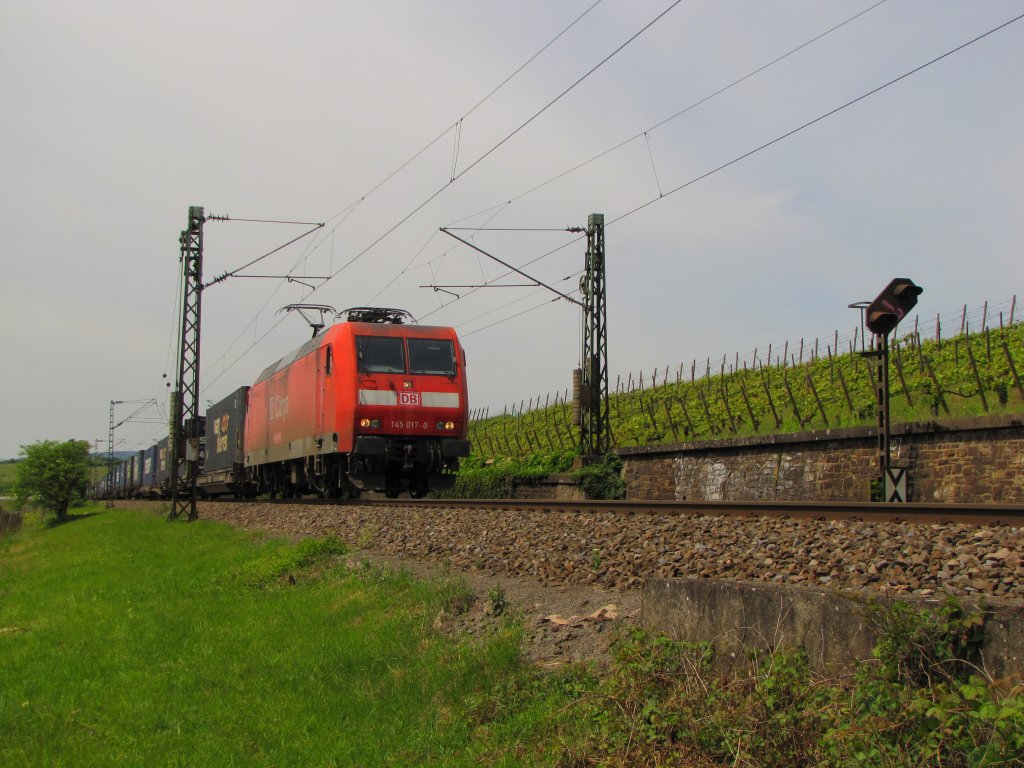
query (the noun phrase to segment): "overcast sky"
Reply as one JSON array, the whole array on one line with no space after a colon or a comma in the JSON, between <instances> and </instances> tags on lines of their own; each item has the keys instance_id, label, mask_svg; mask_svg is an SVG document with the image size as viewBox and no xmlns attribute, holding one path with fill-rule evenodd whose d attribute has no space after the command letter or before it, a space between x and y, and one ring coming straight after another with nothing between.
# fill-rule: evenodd
<instances>
[{"instance_id":1,"label":"overcast sky","mask_svg":"<svg viewBox=\"0 0 1024 768\"><path fill-rule=\"evenodd\" d=\"M425 323L457 327L468 355L471 405L496 407L568 387L579 356L579 309L536 288L421 288L492 282L507 271L437 231L444 225L550 229L584 225L592 211L612 220L607 231L610 377L763 348L852 330L858 319L847 303L872 298L893 276L909 276L923 286L921 321L1024 298L1024 19L717 173L669 192L1024 13L1024 2L890 0L662 126L655 125L874 5L874 1L683 0L552 105L543 109L668 8L673 0L262 2L93 2L0 0L0 153L0 249L3 271L0 287L0 458L38 439L106 439L110 400L156 400L150 419L166 417L165 374L173 380L179 236L191 204L231 217L326 222L328 226L245 271L250 274L294 276L303 282L233 278L204 291L201 400L218 401L310 336L301 318L276 312L290 302L402 307ZM574 289L585 259L580 241L535 260L576 237L562 232L477 232L477 245L563 291ZM229 271L303 233L302 226L208 221L205 274ZM117 429L118 449L140 449L165 433L158 424L130 423ZM560 174L635 136L622 147L554 181ZM474 106L549 43L549 47L474 110ZM117 405L118 421L135 408Z\"/></svg>"}]
</instances>

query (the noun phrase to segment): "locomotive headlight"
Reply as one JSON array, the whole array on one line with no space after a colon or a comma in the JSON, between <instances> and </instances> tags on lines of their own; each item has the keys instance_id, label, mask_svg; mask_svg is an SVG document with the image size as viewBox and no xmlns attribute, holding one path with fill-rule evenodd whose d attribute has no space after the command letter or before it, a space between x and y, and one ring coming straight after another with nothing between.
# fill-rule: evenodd
<instances>
[{"instance_id":1,"label":"locomotive headlight","mask_svg":"<svg viewBox=\"0 0 1024 768\"><path fill-rule=\"evenodd\" d=\"M446 422L437 422L436 428L441 431L453 431L455 428L455 423L451 421Z\"/></svg>"},{"instance_id":2,"label":"locomotive headlight","mask_svg":"<svg viewBox=\"0 0 1024 768\"><path fill-rule=\"evenodd\" d=\"M360 427L365 428L379 428L381 423L379 419L372 419L364 418L360 420Z\"/></svg>"},{"instance_id":3,"label":"locomotive headlight","mask_svg":"<svg viewBox=\"0 0 1024 768\"><path fill-rule=\"evenodd\" d=\"M360 426L363 428L369 428L371 424L371 420L366 418L362 418L360 422Z\"/></svg>"}]
</instances>

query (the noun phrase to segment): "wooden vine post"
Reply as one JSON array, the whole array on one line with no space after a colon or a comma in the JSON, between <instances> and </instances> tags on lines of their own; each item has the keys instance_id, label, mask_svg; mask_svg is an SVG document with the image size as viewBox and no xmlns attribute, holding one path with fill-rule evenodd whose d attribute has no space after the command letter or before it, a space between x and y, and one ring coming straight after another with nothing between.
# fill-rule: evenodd
<instances>
[{"instance_id":1,"label":"wooden vine post","mask_svg":"<svg viewBox=\"0 0 1024 768\"><path fill-rule=\"evenodd\" d=\"M1002 342L1002 347L1012 375L1015 387L1023 403L1024 401L1024 388L1022 384L1005 338Z\"/></svg>"}]
</instances>

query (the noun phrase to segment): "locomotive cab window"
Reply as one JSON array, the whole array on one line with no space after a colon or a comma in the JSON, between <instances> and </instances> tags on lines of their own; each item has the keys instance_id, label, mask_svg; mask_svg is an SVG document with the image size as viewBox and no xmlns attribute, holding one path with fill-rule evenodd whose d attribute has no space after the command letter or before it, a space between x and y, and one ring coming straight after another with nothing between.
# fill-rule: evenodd
<instances>
[{"instance_id":1,"label":"locomotive cab window","mask_svg":"<svg viewBox=\"0 0 1024 768\"><path fill-rule=\"evenodd\" d=\"M418 339L410 338L408 342L410 367L410 373L417 374L454 376L456 372L454 347L451 340L441 339Z\"/></svg>"},{"instance_id":2,"label":"locomotive cab window","mask_svg":"<svg viewBox=\"0 0 1024 768\"><path fill-rule=\"evenodd\" d=\"M358 371L365 373L405 373L405 364L402 338L392 337L382 337L356 336L356 347L358 362Z\"/></svg>"}]
</instances>

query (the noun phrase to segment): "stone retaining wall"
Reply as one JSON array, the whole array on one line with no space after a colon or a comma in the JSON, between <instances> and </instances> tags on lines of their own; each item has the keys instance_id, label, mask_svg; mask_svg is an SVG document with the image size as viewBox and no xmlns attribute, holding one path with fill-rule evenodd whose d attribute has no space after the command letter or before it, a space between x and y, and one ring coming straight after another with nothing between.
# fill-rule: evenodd
<instances>
[{"instance_id":1,"label":"stone retaining wall","mask_svg":"<svg viewBox=\"0 0 1024 768\"><path fill-rule=\"evenodd\" d=\"M526 500L580 500L584 498L582 490L572 477L566 474L556 474L532 483L516 484L514 491L514 498Z\"/></svg>"},{"instance_id":2,"label":"stone retaining wall","mask_svg":"<svg viewBox=\"0 0 1024 768\"><path fill-rule=\"evenodd\" d=\"M876 428L852 428L680 444L620 449L628 498L680 500L811 500L859 501L870 499L870 483L879 473L876 460L877 432ZM1001 416L971 419L896 425L891 436L893 465L908 469L910 500L970 503L1024 503L1024 416Z\"/></svg>"}]
</instances>

